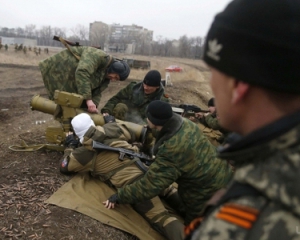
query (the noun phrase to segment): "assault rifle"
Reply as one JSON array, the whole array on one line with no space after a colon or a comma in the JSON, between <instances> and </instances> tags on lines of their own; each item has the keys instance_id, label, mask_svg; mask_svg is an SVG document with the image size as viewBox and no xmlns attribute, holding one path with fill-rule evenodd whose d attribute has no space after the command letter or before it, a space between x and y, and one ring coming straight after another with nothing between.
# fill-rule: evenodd
<instances>
[{"instance_id":1,"label":"assault rifle","mask_svg":"<svg viewBox=\"0 0 300 240\"><path fill-rule=\"evenodd\" d=\"M55 35L53 38L53 40L55 40L61 42L62 39L64 41L71 46L82 46L78 43L80 42L72 42L68 40L62 38Z\"/></svg>"},{"instance_id":2,"label":"assault rifle","mask_svg":"<svg viewBox=\"0 0 300 240\"><path fill-rule=\"evenodd\" d=\"M196 113L200 112L207 113L211 112L208 110L204 110L199 107L195 105L187 104L182 104L178 105L175 106L174 104L172 107L173 111L177 112L178 113L183 116L184 116L189 113Z\"/></svg>"},{"instance_id":3,"label":"assault rifle","mask_svg":"<svg viewBox=\"0 0 300 240\"><path fill-rule=\"evenodd\" d=\"M195 105L186 104L183 104L179 105L179 109L180 108L184 109L184 112L192 112L197 113L199 112L208 113L211 111L207 110L204 110L199 107Z\"/></svg>"},{"instance_id":4,"label":"assault rifle","mask_svg":"<svg viewBox=\"0 0 300 240\"><path fill-rule=\"evenodd\" d=\"M83 46L78 43L80 42L73 42L65 39L61 37L59 37L55 35L54 34L53 40L59 41L60 42L64 44L65 46L65 42L66 43L71 46ZM101 47L93 46L92 47L99 49L101 49Z\"/></svg>"},{"instance_id":5,"label":"assault rifle","mask_svg":"<svg viewBox=\"0 0 300 240\"><path fill-rule=\"evenodd\" d=\"M154 159L144 153L137 153L133 151L122 148L119 148L111 147L96 141L93 141L93 145L91 146L95 149L100 150L105 150L110 151L117 152L121 155L119 155L119 160L122 161L123 161L125 156L126 156L132 159L135 157L137 157L138 158L148 166L150 166Z\"/></svg>"}]
</instances>

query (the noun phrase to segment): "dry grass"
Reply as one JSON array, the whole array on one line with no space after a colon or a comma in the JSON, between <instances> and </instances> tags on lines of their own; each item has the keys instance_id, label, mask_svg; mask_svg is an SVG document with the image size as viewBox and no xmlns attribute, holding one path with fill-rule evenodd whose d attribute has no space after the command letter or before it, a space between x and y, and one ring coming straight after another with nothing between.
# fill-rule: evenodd
<instances>
[{"instance_id":1,"label":"dry grass","mask_svg":"<svg viewBox=\"0 0 300 240\"><path fill-rule=\"evenodd\" d=\"M44 204L43 200L53 194L61 185L69 180L71 176L60 175L58 168L58 162L61 157L61 153L49 151L39 151L27 153L10 151L7 146L20 145L21 139L30 144L38 144L47 142L44 136L46 124L57 125L52 116L36 111L32 111L29 107L29 101L35 93L45 93L41 76L37 66L40 61L48 56L43 52L38 56L29 51L25 56L23 52L15 52L13 45L6 53L4 49L0 49L0 63L7 63L0 66L0 97L0 109L9 109L0 113L0 151L0 183L0 239L92 239L113 239L136 240L135 237L103 224L89 217L70 210ZM171 79L174 84L165 89L172 103L180 104L181 103L194 104L206 110L208 98L212 97L208 82L209 72L200 60L180 59L170 59L157 57L133 56L135 59L150 60L152 69L158 69L164 78L166 66L176 63L185 69L182 73L171 73ZM127 80L123 82L112 82L103 93L101 104L105 104L107 100L127 84ZM132 69L129 79L142 79L149 70L142 70ZM50 48L50 56L59 50ZM46 120L45 124L35 124L41 120Z\"/></svg>"},{"instance_id":2,"label":"dry grass","mask_svg":"<svg viewBox=\"0 0 300 240\"><path fill-rule=\"evenodd\" d=\"M132 56L116 54L118 55L111 54L119 58L123 58L124 57L150 61L151 63L151 69L157 69L161 74L164 80L166 76L165 68L170 65L180 65L184 69L182 73L170 73L171 80L175 82L182 81L197 81L201 83L206 82L209 77L209 72L206 67L202 60L187 59L179 58L170 58L150 56L146 56L134 55ZM37 66L40 61L58 52L64 48L53 48L49 47L49 56L43 52L44 47L41 47L42 51L40 55L36 55L33 51L29 51L25 54L21 51L15 51L14 47L12 44L6 52L3 48L0 51L0 63L15 64ZM148 70L132 69L129 78L132 79L143 79ZM199 68L204 69L204 71L198 72Z\"/></svg>"}]
</instances>

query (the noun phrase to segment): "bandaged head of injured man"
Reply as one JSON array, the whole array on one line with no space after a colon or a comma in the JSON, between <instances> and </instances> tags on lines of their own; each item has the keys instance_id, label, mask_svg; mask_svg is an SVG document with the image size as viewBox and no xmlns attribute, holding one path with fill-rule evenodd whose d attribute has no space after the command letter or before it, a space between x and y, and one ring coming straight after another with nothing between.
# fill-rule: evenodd
<instances>
[{"instance_id":1,"label":"bandaged head of injured man","mask_svg":"<svg viewBox=\"0 0 300 240\"><path fill-rule=\"evenodd\" d=\"M85 113L81 113L73 118L71 122L73 129L75 133L78 137L79 138L81 143L83 142L83 138L88 129L92 126L96 126L95 125L93 121L89 115Z\"/></svg>"}]
</instances>

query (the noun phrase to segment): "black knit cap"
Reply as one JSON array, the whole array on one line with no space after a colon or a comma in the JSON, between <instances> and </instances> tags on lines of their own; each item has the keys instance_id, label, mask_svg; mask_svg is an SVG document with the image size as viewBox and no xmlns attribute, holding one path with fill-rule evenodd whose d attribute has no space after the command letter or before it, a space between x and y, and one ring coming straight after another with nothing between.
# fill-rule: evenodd
<instances>
[{"instance_id":1,"label":"black knit cap","mask_svg":"<svg viewBox=\"0 0 300 240\"><path fill-rule=\"evenodd\" d=\"M107 73L117 73L119 76L121 81L125 80L129 75L130 73L130 68L126 61L116 61L112 63L107 70Z\"/></svg>"},{"instance_id":2,"label":"black knit cap","mask_svg":"<svg viewBox=\"0 0 300 240\"><path fill-rule=\"evenodd\" d=\"M147 108L146 113L147 118L155 125L160 126L162 126L172 117L173 113L171 105L166 102L161 101L159 100L155 100L150 103Z\"/></svg>"},{"instance_id":3,"label":"black knit cap","mask_svg":"<svg viewBox=\"0 0 300 240\"><path fill-rule=\"evenodd\" d=\"M144 79L143 83L149 86L160 86L161 82L161 74L156 70L150 70L146 75Z\"/></svg>"},{"instance_id":4,"label":"black knit cap","mask_svg":"<svg viewBox=\"0 0 300 240\"><path fill-rule=\"evenodd\" d=\"M204 56L204 60L207 64L220 71L241 81L276 91L288 93L300 94L300 24L300 0L234 0L224 10L216 16L206 38Z\"/></svg>"},{"instance_id":5,"label":"black knit cap","mask_svg":"<svg viewBox=\"0 0 300 240\"><path fill-rule=\"evenodd\" d=\"M212 99L209 99L208 103L208 107L214 107L215 106L214 102L214 98L210 98Z\"/></svg>"}]
</instances>

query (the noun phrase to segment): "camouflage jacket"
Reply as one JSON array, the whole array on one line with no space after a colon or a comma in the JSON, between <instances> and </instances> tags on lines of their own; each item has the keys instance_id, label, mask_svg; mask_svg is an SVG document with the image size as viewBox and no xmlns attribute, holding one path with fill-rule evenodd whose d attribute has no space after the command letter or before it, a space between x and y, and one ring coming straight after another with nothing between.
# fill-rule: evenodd
<instances>
[{"instance_id":1,"label":"camouflage jacket","mask_svg":"<svg viewBox=\"0 0 300 240\"><path fill-rule=\"evenodd\" d=\"M107 112L110 114L112 114L114 108L118 103L122 103L126 104L129 110L129 114L135 112L133 113L138 113L143 120L146 118L145 113L146 109L150 102L156 100L160 100L168 102L168 98L164 93L164 88L161 84L159 89L153 93L148 95L145 94L143 88L143 82L132 82L129 84L124 88L119 91L116 95L109 99L105 106L102 108L101 112Z\"/></svg>"},{"instance_id":2,"label":"camouflage jacket","mask_svg":"<svg viewBox=\"0 0 300 240\"><path fill-rule=\"evenodd\" d=\"M215 114L208 114L208 115L204 117L206 125L210 128L212 128L214 130L222 130L222 129L217 118Z\"/></svg>"},{"instance_id":3,"label":"camouflage jacket","mask_svg":"<svg viewBox=\"0 0 300 240\"><path fill-rule=\"evenodd\" d=\"M222 205L218 207L209 215L205 219L193 235L192 240L223 240L244 239L248 240L267 239L277 240L288 239L300 239L300 190L299 186L300 178L300 111L298 111L250 134L220 152L220 157L230 159L234 161L237 168L233 181L250 186L259 192L259 196L244 195L231 199L227 199Z\"/></svg>"},{"instance_id":4,"label":"camouflage jacket","mask_svg":"<svg viewBox=\"0 0 300 240\"><path fill-rule=\"evenodd\" d=\"M98 105L101 97L101 92L109 85L109 79L105 79L107 65L109 61L109 55L102 51L102 50L91 47L79 46L81 47L70 47L71 51L78 56L80 56L80 60L77 60L73 54L67 49L64 50L46 59L39 63L39 67L41 71L45 87L48 91L49 97L53 101L54 91L56 90L60 90L68 92L75 93L82 95L84 99L92 99L95 104Z\"/></svg>"},{"instance_id":5,"label":"camouflage jacket","mask_svg":"<svg viewBox=\"0 0 300 240\"><path fill-rule=\"evenodd\" d=\"M196 124L174 113L172 118L167 122L158 134L153 151L155 158L155 162L151 164L147 173L139 180L118 190L119 203L136 203L154 197L175 181L178 185L178 193L182 200L186 211L185 223L189 223L194 217L198 216L204 204L216 190L226 186L232 175L231 169L226 161L222 161L216 157L216 150L203 134Z\"/></svg>"},{"instance_id":6,"label":"camouflage jacket","mask_svg":"<svg viewBox=\"0 0 300 240\"><path fill-rule=\"evenodd\" d=\"M64 157L60 162L60 171L63 173L86 172L90 172L93 176L98 178L103 181L109 180L116 187L120 187L133 181L142 175L143 171L138 168L131 159L125 156L124 157L123 161L119 160L119 153L115 152L102 150L100 151L93 149L92 144L93 140L100 142L108 146L122 148L137 152L139 151L138 147L131 144L130 142L134 137L134 133L131 133L124 125L117 123L109 123L104 125L95 127L91 126L84 136L84 141L80 147L73 149L68 147L65 151Z\"/></svg>"},{"instance_id":7,"label":"camouflage jacket","mask_svg":"<svg viewBox=\"0 0 300 240\"><path fill-rule=\"evenodd\" d=\"M211 129L220 131L223 135L218 141L219 143L223 143L225 138L229 135L230 132L223 128L219 123L219 121L217 117L216 113L212 113L214 114L209 114L206 116L205 116L199 120L202 124Z\"/></svg>"}]
</instances>

